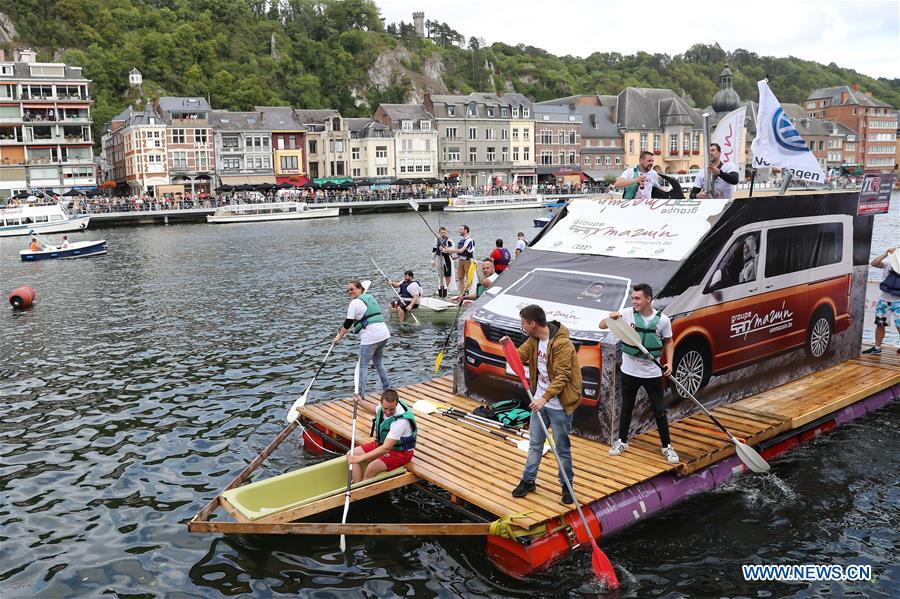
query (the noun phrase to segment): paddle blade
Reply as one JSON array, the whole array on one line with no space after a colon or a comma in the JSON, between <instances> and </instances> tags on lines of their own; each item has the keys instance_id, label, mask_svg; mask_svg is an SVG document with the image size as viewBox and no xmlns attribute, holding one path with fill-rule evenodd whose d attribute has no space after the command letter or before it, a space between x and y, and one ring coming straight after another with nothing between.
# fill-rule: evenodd
<instances>
[{"instance_id":1,"label":"paddle blade","mask_svg":"<svg viewBox=\"0 0 900 599\"><path fill-rule=\"evenodd\" d=\"M435 412L438 408L433 403L427 400L418 400L413 404L412 409L416 412L424 414L430 414Z\"/></svg>"},{"instance_id":2,"label":"paddle blade","mask_svg":"<svg viewBox=\"0 0 900 599\"><path fill-rule=\"evenodd\" d=\"M629 345L642 348L640 335L626 322L622 318L614 319L607 317L606 322L609 329L622 341Z\"/></svg>"},{"instance_id":3,"label":"paddle blade","mask_svg":"<svg viewBox=\"0 0 900 599\"><path fill-rule=\"evenodd\" d=\"M476 261L472 260L468 269L466 277L466 292L470 289L476 270Z\"/></svg>"},{"instance_id":4,"label":"paddle blade","mask_svg":"<svg viewBox=\"0 0 900 599\"><path fill-rule=\"evenodd\" d=\"M409 198L408 202L412 209L417 212L419 211L419 204L415 201Z\"/></svg>"},{"instance_id":5,"label":"paddle blade","mask_svg":"<svg viewBox=\"0 0 900 599\"><path fill-rule=\"evenodd\" d=\"M440 368L443 359L444 353L443 349L437 356L434 364L434 368L435 372L438 372Z\"/></svg>"},{"instance_id":6,"label":"paddle blade","mask_svg":"<svg viewBox=\"0 0 900 599\"><path fill-rule=\"evenodd\" d=\"M298 418L300 409L305 405L307 397L307 392L304 392L294 403L289 410L286 420L289 423L293 424Z\"/></svg>"},{"instance_id":7,"label":"paddle blade","mask_svg":"<svg viewBox=\"0 0 900 599\"><path fill-rule=\"evenodd\" d=\"M358 359L354 371L354 394L358 394L360 389L360 363Z\"/></svg>"},{"instance_id":8,"label":"paddle blade","mask_svg":"<svg viewBox=\"0 0 900 599\"><path fill-rule=\"evenodd\" d=\"M615 590L619 588L620 584L610 561L597 544L595 539L591 537L592 551L592 564L593 570L597 578L610 590Z\"/></svg>"},{"instance_id":9,"label":"paddle blade","mask_svg":"<svg viewBox=\"0 0 900 599\"><path fill-rule=\"evenodd\" d=\"M514 344L511 340L507 340L503 345L504 354L508 364L513 371L519 378L525 388L530 390L530 384L526 377L524 367L519 356L516 348Z\"/></svg>"},{"instance_id":10,"label":"paddle blade","mask_svg":"<svg viewBox=\"0 0 900 599\"><path fill-rule=\"evenodd\" d=\"M368 291L368 290L371 285L371 280L362 280L361 283L363 290L364 293Z\"/></svg>"},{"instance_id":11,"label":"paddle blade","mask_svg":"<svg viewBox=\"0 0 900 599\"><path fill-rule=\"evenodd\" d=\"M762 456L751 447L735 439L734 440L736 452L741 461L754 472L759 473L763 473L770 470L770 466Z\"/></svg>"}]
</instances>

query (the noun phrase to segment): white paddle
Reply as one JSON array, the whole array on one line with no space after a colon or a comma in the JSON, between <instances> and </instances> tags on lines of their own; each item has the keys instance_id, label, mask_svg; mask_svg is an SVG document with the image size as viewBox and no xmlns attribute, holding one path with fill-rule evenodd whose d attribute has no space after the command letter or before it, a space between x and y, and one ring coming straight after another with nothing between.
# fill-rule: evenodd
<instances>
[{"instance_id":1,"label":"white paddle","mask_svg":"<svg viewBox=\"0 0 900 599\"><path fill-rule=\"evenodd\" d=\"M349 456L353 454L355 443L356 425L358 412L358 408L360 372L360 363L358 359L355 369L354 376L353 418L352 418L351 441ZM346 524L350 503L352 480L352 464L348 461L348 477L345 495L345 500L341 524ZM346 549L346 542L345 535L342 534L340 538L340 548L343 553Z\"/></svg>"},{"instance_id":2,"label":"white paddle","mask_svg":"<svg viewBox=\"0 0 900 599\"><path fill-rule=\"evenodd\" d=\"M693 401L730 439L734 443L736 452L741 461L754 472L760 473L768 471L770 466L754 449L739 440L689 392L673 373L670 378L674 381L683 394ZM663 366L641 343L640 335L626 322L621 318L615 319L608 317L606 321L608 327L618 338L629 345L636 347L656 364L664 372Z\"/></svg>"},{"instance_id":3,"label":"white paddle","mask_svg":"<svg viewBox=\"0 0 900 599\"><path fill-rule=\"evenodd\" d=\"M306 403L308 394L313 384L322 370L335 345L332 343L329 348L314 376L301 396L293 404L288 413L287 422L291 424L295 423L299 415L299 411Z\"/></svg>"},{"instance_id":4,"label":"white paddle","mask_svg":"<svg viewBox=\"0 0 900 599\"><path fill-rule=\"evenodd\" d=\"M525 438L518 440L512 438L500 432L500 430L491 430L488 423L477 424L470 419L460 415L451 415L450 411L441 410L433 403L427 400L417 400L411 408L415 411L425 415L431 414L438 412L446 416L459 420L465 420L467 424L475 428L495 435L506 440L513 442L520 451L528 452L529 448L529 438ZM546 453L549 449L549 445L546 441L542 449L542 455Z\"/></svg>"}]
</instances>

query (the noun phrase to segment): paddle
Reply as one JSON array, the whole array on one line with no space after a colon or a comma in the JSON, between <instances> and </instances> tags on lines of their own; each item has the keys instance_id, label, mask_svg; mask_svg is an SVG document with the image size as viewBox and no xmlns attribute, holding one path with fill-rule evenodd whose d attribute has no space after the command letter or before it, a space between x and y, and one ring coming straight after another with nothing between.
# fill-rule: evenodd
<instances>
[{"instance_id":1,"label":"paddle","mask_svg":"<svg viewBox=\"0 0 900 599\"><path fill-rule=\"evenodd\" d=\"M475 429L483 431L510 442L514 445L521 451L525 452L529 451L530 443L529 439L523 439L517 440L509 436L498 430L490 428L484 425L478 424L466 419L462 416L449 411L438 412L443 416L448 417L463 423ZM546 453L546 445L544 450Z\"/></svg>"},{"instance_id":2,"label":"paddle","mask_svg":"<svg viewBox=\"0 0 900 599\"><path fill-rule=\"evenodd\" d=\"M725 433L734 444L736 452L741 461L754 472L761 473L769 470L770 466L754 449L739 440L689 392L673 373L671 377L682 393L690 399ZM629 345L636 347L651 359L660 369L664 371L662 364L654 357L648 351L641 343L640 335L626 322L621 318L615 319L607 318L606 323L610 330L621 340Z\"/></svg>"},{"instance_id":3,"label":"paddle","mask_svg":"<svg viewBox=\"0 0 900 599\"><path fill-rule=\"evenodd\" d=\"M458 308L454 320L454 326L451 326L449 330L442 349L437 356L435 361L434 368L435 372L438 372L451 336L463 306L465 297L467 294L473 279L476 267L474 259L471 263L467 273L465 290L460 295Z\"/></svg>"},{"instance_id":4,"label":"paddle","mask_svg":"<svg viewBox=\"0 0 900 599\"><path fill-rule=\"evenodd\" d=\"M357 422L359 393L360 371L360 364L358 359L354 372L354 384L353 409L350 451L348 455L352 455L355 447L356 424ZM348 475L342 519L341 524L346 524L350 502L350 495L352 482L352 464L348 461ZM342 534L340 538L340 548L342 552L346 550L346 544L345 535Z\"/></svg>"},{"instance_id":5,"label":"paddle","mask_svg":"<svg viewBox=\"0 0 900 599\"><path fill-rule=\"evenodd\" d=\"M404 299L393 285L390 280L380 268L375 261L374 258L370 257L373 264L379 272L401 303L404 303ZM419 324L419 321L415 315L411 310L409 313L417 324Z\"/></svg>"},{"instance_id":6,"label":"paddle","mask_svg":"<svg viewBox=\"0 0 900 599\"><path fill-rule=\"evenodd\" d=\"M566 474L555 445L553 442L542 416L538 414L538 420L557 462L560 475L575 503L576 508L592 546L592 567L597 578L606 584L609 589L614 590L619 588L619 581L609 560L598 546L585 517L570 480ZM515 346L511 340L507 339L503 346L504 353L508 364L519 378L525 388L530 401L535 402L531 391L530 384L526 377L524 368Z\"/></svg>"},{"instance_id":7,"label":"paddle","mask_svg":"<svg viewBox=\"0 0 900 599\"><path fill-rule=\"evenodd\" d=\"M293 404L288 413L287 422L291 424L295 423L299 415L299 411L306 403L308 394L313 384L322 370L335 345L332 343L316 372L303 393Z\"/></svg>"}]
</instances>

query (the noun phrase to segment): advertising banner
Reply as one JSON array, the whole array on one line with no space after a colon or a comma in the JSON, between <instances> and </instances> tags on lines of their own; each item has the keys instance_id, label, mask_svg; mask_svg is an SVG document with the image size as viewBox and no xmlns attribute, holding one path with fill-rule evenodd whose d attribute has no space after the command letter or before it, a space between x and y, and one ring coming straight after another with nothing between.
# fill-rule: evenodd
<instances>
[{"instance_id":1,"label":"advertising banner","mask_svg":"<svg viewBox=\"0 0 900 599\"><path fill-rule=\"evenodd\" d=\"M888 213L889 209L890 197L895 177L894 173L873 173L864 176L859 195L857 215L860 216Z\"/></svg>"}]
</instances>

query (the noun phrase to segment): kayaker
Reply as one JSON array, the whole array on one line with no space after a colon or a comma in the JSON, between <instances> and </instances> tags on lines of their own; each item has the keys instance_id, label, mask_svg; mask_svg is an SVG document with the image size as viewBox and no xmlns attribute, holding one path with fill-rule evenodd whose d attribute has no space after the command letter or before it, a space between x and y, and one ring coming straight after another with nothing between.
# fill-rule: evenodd
<instances>
[{"instance_id":1,"label":"kayaker","mask_svg":"<svg viewBox=\"0 0 900 599\"><path fill-rule=\"evenodd\" d=\"M332 340L332 344L336 344L351 330L355 333L359 333L360 339L359 357L360 377L359 387L357 391L360 396L365 396L368 365L373 362L382 384L382 389L387 389L391 387L386 370L383 365L383 352L390 335L378 302L373 296L364 292L362 284L356 280L351 280L347 285L347 292L351 299L347 312L347 316L340 331Z\"/></svg>"},{"instance_id":2,"label":"kayaker","mask_svg":"<svg viewBox=\"0 0 900 599\"><path fill-rule=\"evenodd\" d=\"M679 458L671 444L666 411L663 402L663 383L660 368L649 358L645 357L637 347L623 343L621 372L622 402L618 431L619 435L608 452L613 457L627 450L630 425L634 406L639 389L643 386L652 405L662 446L661 452L670 464L679 464ZM622 318L640 334L643 346L658 360L665 353L664 374L670 377L674 351L671 322L668 316L652 307L653 291L649 284L639 283L632 287L631 299L632 307L610 313L608 318L615 319ZM607 329L607 319L602 319L598 327L602 330Z\"/></svg>"},{"instance_id":3,"label":"kayaker","mask_svg":"<svg viewBox=\"0 0 900 599\"><path fill-rule=\"evenodd\" d=\"M508 266L511 260L511 256L509 250L504 247L503 239L497 239L495 243L496 247L491 251L490 258L493 263L496 273L499 274L503 272Z\"/></svg>"},{"instance_id":4,"label":"kayaker","mask_svg":"<svg viewBox=\"0 0 900 599\"><path fill-rule=\"evenodd\" d=\"M347 454L348 461L352 466L352 477L354 482L371 478L383 472L393 470L406 464L412 459L416 443L417 429L413 411L403 402L399 400L398 392L393 389L387 389L382 392L380 404L376 409L376 415L372 423L372 431L369 435L374 435L375 440L358 446ZM364 473L362 470L361 462L368 462Z\"/></svg>"},{"instance_id":5,"label":"kayaker","mask_svg":"<svg viewBox=\"0 0 900 599\"><path fill-rule=\"evenodd\" d=\"M438 231L438 238L435 239L432 250L433 257L431 263L432 268L437 268L439 280L444 284L439 285L438 294L439 297L447 297L452 275L452 262L451 255L442 252L442 248L453 248L454 242L448 236L446 227L441 226Z\"/></svg>"},{"instance_id":6,"label":"kayaker","mask_svg":"<svg viewBox=\"0 0 900 599\"><path fill-rule=\"evenodd\" d=\"M480 297L493 283L497 279L498 275L494 270L494 262L489 258L485 258L482 262L480 269L476 271L478 278L478 282L474 290L470 290L468 294L463 298L469 300L474 300ZM458 295L451 298L452 302L459 302L460 296Z\"/></svg>"},{"instance_id":7,"label":"kayaker","mask_svg":"<svg viewBox=\"0 0 900 599\"><path fill-rule=\"evenodd\" d=\"M571 483L573 476L570 436L572 428L572 416L581 401L582 379L576 351L566 327L557 321L547 321L545 312L540 306L532 304L520 309L521 330L527 335L527 339L517 350L521 361L529 365L529 377L534 401L529 407L532 412L529 428L529 448L527 460L520 482L512 492L512 496L519 498L536 489L536 478L542 457L545 440L544 429L536 419L542 418L547 428L552 431L554 443L566 475ZM561 475L558 475L562 491L561 501L565 504L572 504L573 500ZM510 338L504 337L498 341L503 345Z\"/></svg>"},{"instance_id":8,"label":"kayaker","mask_svg":"<svg viewBox=\"0 0 900 599\"><path fill-rule=\"evenodd\" d=\"M390 284L394 287L399 289L399 294L401 299L394 300L390 305L395 311L400 322L404 322L406 314L418 307L423 290L419 283L414 278L414 273L410 270L406 270L402 281L391 281Z\"/></svg>"}]
</instances>

